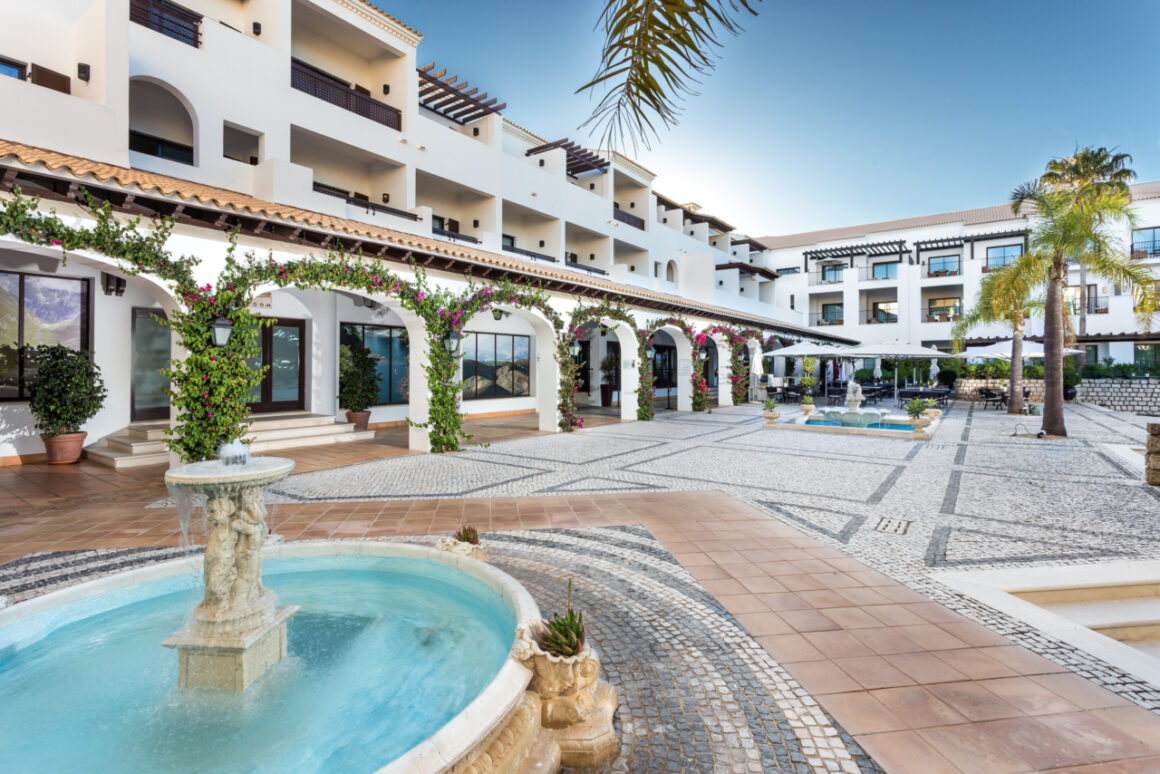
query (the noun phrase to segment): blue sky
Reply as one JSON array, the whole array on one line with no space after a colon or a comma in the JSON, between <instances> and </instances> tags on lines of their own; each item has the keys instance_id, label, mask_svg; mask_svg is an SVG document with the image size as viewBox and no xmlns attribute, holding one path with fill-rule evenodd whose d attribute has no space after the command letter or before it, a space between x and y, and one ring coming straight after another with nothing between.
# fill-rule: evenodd
<instances>
[{"instance_id":1,"label":"blue sky","mask_svg":"<svg viewBox=\"0 0 1160 774\"><path fill-rule=\"evenodd\" d=\"M635 156L658 176L654 188L677 201L693 201L752 235L780 234L997 204L1019 183L1037 176L1049 158L1068 153L1076 144L1116 146L1132 154L1139 181L1160 179L1160 101L1155 97L1156 57L1149 39L1160 22L1158 0L975 0L961 4L934 0L766 0L740 37L727 40L718 68L687 103L682 123ZM552 141L566 136L588 144L595 141L577 128L591 112L592 100L573 93L596 69L602 37L593 28L602 3L596 1L520 0L489 2L458 0L375 0L382 8L425 34L419 49L420 65L433 61L508 102L505 117Z\"/></svg>"}]
</instances>

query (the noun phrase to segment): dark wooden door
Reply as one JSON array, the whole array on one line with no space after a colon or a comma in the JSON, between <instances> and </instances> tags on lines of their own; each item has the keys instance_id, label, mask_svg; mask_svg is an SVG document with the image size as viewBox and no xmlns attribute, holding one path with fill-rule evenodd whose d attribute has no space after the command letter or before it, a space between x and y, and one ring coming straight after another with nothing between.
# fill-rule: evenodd
<instances>
[{"instance_id":1,"label":"dark wooden door","mask_svg":"<svg viewBox=\"0 0 1160 774\"><path fill-rule=\"evenodd\" d=\"M250 406L252 413L263 413L300 410L304 410L304 398L305 320L275 319L272 324L261 330L261 354L250 361L252 367L266 366L267 371L260 385L254 389Z\"/></svg>"},{"instance_id":2,"label":"dark wooden door","mask_svg":"<svg viewBox=\"0 0 1160 774\"><path fill-rule=\"evenodd\" d=\"M132 339L131 390L131 421L154 421L170 418L170 403L167 391L169 384L167 378L160 372L169 366L171 337L169 328L163 322L166 316L163 310L133 307L132 311L131 334Z\"/></svg>"}]
</instances>

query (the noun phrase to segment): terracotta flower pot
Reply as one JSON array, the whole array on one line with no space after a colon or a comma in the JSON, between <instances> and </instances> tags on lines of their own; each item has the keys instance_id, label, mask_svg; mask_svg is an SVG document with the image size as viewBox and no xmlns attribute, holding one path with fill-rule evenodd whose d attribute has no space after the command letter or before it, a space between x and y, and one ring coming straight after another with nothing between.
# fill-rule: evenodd
<instances>
[{"instance_id":1,"label":"terracotta flower pot","mask_svg":"<svg viewBox=\"0 0 1160 774\"><path fill-rule=\"evenodd\" d=\"M347 422L354 424L356 430L367 430L371 412L369 411L347 411L346 416Z\"/></svg>"},{"instance_id":2,"label":"terracotta flower pot","mask_svg":"<svg viewBox=\"0 0 1160 774\"><path fill-rule=\"evenodd\" d=\"M87 432L63 434L50 437L41 435L47 454L47 463L52 464L69 464L77 462L81 456Z\"/></svg>"}]
</instances>

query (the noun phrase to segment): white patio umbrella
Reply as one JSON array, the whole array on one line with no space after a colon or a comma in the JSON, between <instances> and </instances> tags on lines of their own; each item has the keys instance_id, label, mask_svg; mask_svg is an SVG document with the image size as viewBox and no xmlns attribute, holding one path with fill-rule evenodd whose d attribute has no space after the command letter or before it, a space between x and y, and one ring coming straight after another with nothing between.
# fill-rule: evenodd
<instances>
[{"instance_id":1,"label":"white patio umbrella","mask_svg":"<svg viewBox=\"0 0 1160 774\"><path fill-rule=\"evenodd\" d=\"M778 349L772 348L765 350L763 354L778 357L815 357L828 358L845 356L843 348L831 345L822 345L805 342L800 342L791 346Z\"/></svg>"},{"instance_id":2,"label":"white patio umbrella","mask_svg":"<svg viewBox=\"0 0 1160 774\"><path fill-rule=\"evenodd\" d=\"M940 358L945 355L940 350L899 342L891 343L865 344L845 350L845 357L885 357L893 359L907 359ZM898 370L897 365L894 371L894 393L897 397L897 388Z\"/></svg>"},{"instance_id":3,"label":"white patio umbrella","mask_svg":"<svg viewBox=\"0 0 1160 774\"><path fill-rule=\"evenodd\" d=\"M959 354L959 358L995 358L1010 359L1011 347L1011 340L1005 340L983 347L971 348ZM1037 342L1023 341L1022 355L1024 359L1045 358L1043 345ZM1080 354L1080 350L1065 347L1063 351L1064 356Z\"/></svg>"},{"instance_id":4,"label":"white patio umbrella","mask_svg":"<svg viewBox=\"0 0 1160 774\"><path fill-rule=\"evenodd\" d=\"M882 375L881 362L882 358L875 358L875 363L873 371L873 375L875 380L881 379Z\"/></svg>"},{"instance_id":5,"label":"white patio umbrella","mask_svg":"<svg viewBox=\"0 0 1160 774\"><path fill-rule=\"evenodd\" d=\"M930 378L933 382L939 374L940 370L937 359L931 359Z\"/></svg>"}]
</instances>

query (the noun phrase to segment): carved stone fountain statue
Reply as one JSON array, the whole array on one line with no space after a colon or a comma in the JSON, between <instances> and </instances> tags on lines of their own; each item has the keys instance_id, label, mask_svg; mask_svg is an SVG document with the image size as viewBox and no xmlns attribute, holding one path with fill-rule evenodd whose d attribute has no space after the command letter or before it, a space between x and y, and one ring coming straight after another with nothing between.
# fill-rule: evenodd
<instances>
[{"instance_id":1,"label":"carved stone fountain statue","mask_svg":"<svg viewBox=\"0 0 1160 774\"><path fill-rule=\"evenodd\" d=\"M865 427L882 421L889 412L885 409L865 409L860 407L863 401L862 387L852 378L848 385L846 396L846 408L834 407L825 407L817 410L817 414L822 418L848 427Z\"/></svg>"},{"instance_id":2,"label":"carved stone fountain statue","mask_svg":"<svg viewBox=\"0 0 1160 774\"><path fill-rule=\"evenodd\" d=\"M165 480L179 506L184 525L188 517L190 493L204 494L208 532L204 560L204 597L192 612L193 622L161 644L179 652L179 686L243 690L286 655L286 621L298 611L296 606L277 606L275 594L261 584L262 549L268 535L262 489L287 477L294 468L293 460L269 457L250 458L246 453L223 454L222 459L179 466L166 472Z\"/></svg>"}]
</instances>

